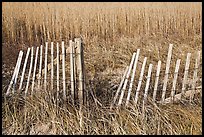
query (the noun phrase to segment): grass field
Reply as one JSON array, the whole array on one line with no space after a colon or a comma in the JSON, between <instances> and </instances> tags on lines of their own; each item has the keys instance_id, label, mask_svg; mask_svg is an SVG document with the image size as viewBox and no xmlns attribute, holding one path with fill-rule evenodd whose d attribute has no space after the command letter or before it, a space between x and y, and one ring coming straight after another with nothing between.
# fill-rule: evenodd
<instances>
[{"instance_id":1,"label":"grass field","mask_svg":"<svg viewBox=\"0 0 204 137\"><path fill-rule=\"evenodd\" d=\"M84 44L85 67L87 72L87 90L93 92L96 98L102 105L97 104L94 100L90 99L93 105L89 111L84 108L83 126L80 126L78 111L70 106L65 105L57 108L51 99L45 100L41 94L27 100L28 107L24 108L24 101L19 97L11 99L3 99L2 108L3 134L202 134L201 117L202 112L201 103L199 99L191 105L187 103L164 106L155 106L152 104L148 109L144 120L138 106L131 106L131 110L125 109L117 111L111 111L107 108L110 104L113 94L118 89L112 89L111 86L119 84L121 76L125 68L129 63L133 52L140 48L141 52L139 58L140 62L147 56L147 64L152 63L156 66L158 60L162 60L161 73L162 78L164 74L167 53L169 44L174 44L173 49L172 64L169 71L174 71L176 59L181 58L181 63L180 70L184 71L186 55L189 51L193 54L190 66L190 70L194 67L195 57L198 50L202 50L202 3L197 2L173 3L174 2L150 3L139 2L131 3L98 3L94 2L90 3L48 3L38 2L34 3L2 2L2 87L4 93L12 76L12 72L14 67L20 50L26 51L28 47L34 46L35 47L39 46L47 41L59 42L64 41L67 45L70 39L77 37L82 37ZM198 74L202 78L202 62ZM190 71L188 76L192 78L193 71ZM182 80L183 76L181 73L178 78ZM138 78L139 72L136 76Z\"/></svg>"}]
</instances>

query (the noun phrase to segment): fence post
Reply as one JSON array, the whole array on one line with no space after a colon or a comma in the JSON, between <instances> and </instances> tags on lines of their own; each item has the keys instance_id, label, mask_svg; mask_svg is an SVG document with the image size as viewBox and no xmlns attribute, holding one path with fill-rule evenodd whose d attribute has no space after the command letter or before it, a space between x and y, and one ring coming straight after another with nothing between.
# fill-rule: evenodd
<instances>
[{"instance_id":1,"label":"fence post","mask_svg":"<svg viewBox=\"0 0 204 137\"><path fill-rule=\"evenodd\" d=\"M132 89L135 75L137 64L139 56L140 50L141 49L137 49L136 57L134 62L133 71L131 77L129 88L126 102L125 106L127 106L129 102Z\"/></svg>"},{"instance_id":2,"label":"fence post","mask_svg":"<svg viewBox=\"0 0 204 137\"><path fill-rule=\"evenodd\" d=\"M166 66L165 75L163 87L162 94L162 99L161 97L162 103L165 99L166 89L167 87L168 77L170 65L171 58L172 52L173 44L170 44L169 47L168 53Z\"/></svg>"},{"instance_id":3,"label":"fence post","mask_svg":"<svg viewBox=\"0 0 204 137\"><path fill-rule=\"evenodd\" d=\"M47 60L48 46L48 42L46 42L45 56L45 62L44 75L44 89L46 92L47 88Z\"/></svg>"},{"instance_id":4,"label":"fence post","mask_svg":"<svg viewBox=\"0 0 204 137\"><path fill-rule=\"evenodd\" d=\"M53 42L51 42L51 90L53 90L53 82L54 72L53 59Z\"/></svg>"},{"instance_id":5,"label":"fence post","mask_svg":"<svg viewBox=\"0 0 204 137\"><path fill-rule=\"evenodd\" d=\"M161 61L159 60L158 62L156 75L154 88L153 97L153 102L157 101L156 100L156 95L158 84L160 71L161 65Z\"/></svg>"},{"instance_id":6,"label":"fence post","mask_svg":"<svg viewBox=\"0 0 204 137\"><path fill-rule=\"evenodd\" d=\"M84 83L83 77L84 79L83 72L83 68L82 55L83 49L81 41L81 38L75 38L76 46L77 46L76 51L76 52L78 55L77 68L79 77L78 82L79 80L78 91L78 95L80 106L81 107L83 103Z\"/></svg>"},{"instance_id":7,"label":"fence post","mask_svg":"<svg viewBox=\"0 0 204 137\"><path fill-rule=\"evenodd\" d=\"M112 110L112 108L115 103L119 93L122 87L126 76L128 71L129 66L127 66L123 75L122 79L118 88L114 97L113 102L110 107L110 110Z\"/></svg>"},{"instance_id":8,"label":"fence post","mask_svg":"<svg viewBox=\"0 0 204 137\"><path fill-rule=\"evenodd\" d=\"M62 41L62 63L63 77L63 98L66 99L66 82L65 79L66 81L65 76L65 54L64 41Z\"/></svg>"},{"instance_id":9,"label":"fence post","mask_svg":"<svg viewBox=\"0 0 204 137\"><path fill-rule=\"evenodd\" d=\"M24 77L25 69L26 71L27 62L29 55L30 51L30 47L29 49L28 47L27 52L24 64L22 73L19 87L19 90L21 90Z\"/></svg>"},{"instance_id":10,"label":"fence post","mask_svg":"<svg viewBox=\"0 0 204 137\"><path fill-rule=\"evenodd\" d=\"M18 75L21 64L22 56L23 56L23 52L21 51L19 60L17 66L16 74L15 75L14 86L13 93L14 93L17 82Z\"/></svg>"},{"instance_id":11,"label":"fence post","mask_svg":"<svg viewBox=\"0 0 204 137\"><path fill-rule=\"evenodd\" d=\"M148 69L147 82L146 82L146 86L145 86L145 93L144 93L144 98L143 98L143 111L147 100L148 90L149 90L149 83L150 83L151 73L152 72L152 67L153 65L151 64L149 65L149 69ZM143 112L144 112L144 111Z\"/></svg>"},{"instance_id":12,"label":"fence post","mask_svg":"<svg viewBox=\"0 0 204 137\"><path fill-rule=\"evenodd\" d=\"M128 81L131 71L131 69L132 69L136 54L135 52L134 52L132 57L130 65L127 73L125 81L123 87L121 91L121 94L119 100L118 105L119 107L122 103L122 100L125 92Z\"/></svg>"},{"instance_id":13,"label":"fence post","mask_svg":"<svg viewBox=\"0 0 204 137\"><path fill-rule=\"evenodd\" d=\"M73 106L74 104L75 97L74 94L76 93L75 90L75 81L76 83L75 79L75 75L74 71L75 73L74 66L74 49L75 51L74 43L71 39L69 42L70 54L70 72L71 78L70 76L71 80L71 95Z\"/></svg>"},{"instance_id":14,"label":"fence post","mask_svg":"<svg viewBox=\"0 0 204 137\"><path fill-rule=\"evenodd\" d=\"M39 47L37 47L36 52L35 61L34 66L33 77L32 82L32 86L31 90L32 92L31 93L33 94L33 91L35 82L35 78L36 68L37 64L38 54Z\"/></svg>"},{"instance_id":15,"label":"fence post","mask_svg":"<svg viewBox=\"0 0 204 137\"><path fill-rule=\"evenodd\" d=\"M41 45L40 50L40 60L39 69L38 82L38 89L40 86L41 78L41 74L42 70L41 72L42 66L42 56L43 50L42 52L43 48L43 45Z\"/></svg>"},{"instance_id":16,"label":"fence post","mask_svg":"<svg viewBox=\"0 0 204 137\"><path fill-rule=\"evenodd\" d=\"M29 71L28 78L27 79L27 83L25 91L25 97L27 95L28 87L29 87L30 77L32 69L33 59L33 46L31 49L31 59Z\"/></svg>"},{"instance_id":17,"label":"fence post","mask_svg":"<svg viewBox=\"0 0 204 137\"><path fill-rule=\"evenodd\" d=\"M173 84L171 92L171 102L175 101L174 100L175 93L176 87L176 85L178 73L180 63L180 59L179 58L176 62L175 72L174 75Z\"/></svg>"},{"instance_id":18,"label":"fence post","mask_svg":"<svg viewBox=\"0 0 204 137\"><path fill-rule=\"evenodd\" d=\"M137 104L139 95L140 88L142 83L143 77L144 72L147 59L147 57L145 57L143 62L141 71L138 84L135 96L134 103Z\"/></svg>"},{"instance_id":19,"label":"fence post","mask_svg":"<svg viewBox=\"0 0 204 137\"><path fill-rule=\"evenodd\" d=\"M184 75L182 85L181 98L184 96L186 87L186 80L187 82L189 68L190 62L191 53L187 53L187 55L185 67Z\"/></svg>"},{"instance_id":20,"label":"fence post","mask_svg":"<svg viewBox=\"0 0 204 137\"><path fill-rule=\"evenodd\" d=\"M197 77L198 70L200 59L200 57L201 51L198 51L197 56L195 63L195 67L193 77L192 88L192 92L190 96L190 102L192 102L192 100L194 97L196 85L197 79L198 81L198 75Z\"/></svg>"},{"instance_id":21,"label":"fence post","mask_svg":"<svg viewBox=\"0 0 204 137\"><path fill-rule=\"evenodd\" d=\"M7 95L11 92L9 92L12 85L14 81L17 69L19 60L20 58L21 52L20 50L19 54L16 64L16 65L13 72L12 78L10 82L9 86L7 90L6 95Z\"/></svg>"}]
</instances>

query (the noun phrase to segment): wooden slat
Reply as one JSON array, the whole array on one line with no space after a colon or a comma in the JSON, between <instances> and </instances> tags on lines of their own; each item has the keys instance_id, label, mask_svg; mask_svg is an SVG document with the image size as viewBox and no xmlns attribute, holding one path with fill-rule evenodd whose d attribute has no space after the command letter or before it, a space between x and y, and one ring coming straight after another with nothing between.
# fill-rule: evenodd
<instances>
[{"instance_id":1,"label":"wooden slat","mask_svg":"<svg viewBox=\"0 0 204 137\"><path fill-rule=\"evenodd\" d=\"M57 41L57 97L58 99L59 89L59 43Z\"/></svg>"},{"instance_id":2,"label":"wooden slat","mask_svg":"<svg viewBox=\"0 0 204 137\"><path fill-rule=\"evenodd\" d=\"M138 84L135 96L134 103L137 104L139 95L139 93L141 86L143 78L143 76L144 72L147 59L147 57L145 57L143 62L141 71Z\"/></svg>"},{"instance_id":3,"label":"wooden slat","mask_svg":"<svg viewBox=\"0 0 204 137\"><path fill-rule=\"evenodd\" d=\"M19 90L21 90L23 82L25 72L27 64L28 56L29 58L30 48L28 48L27 51L25 60L22 73L19 87Z\"/></svg>"},{"instance_id":4,"label":"wooden slat","mask_svg":"<svg viewBox=\"0 0 204 137\"><path fill-rule=\"evenodd\" d=\"M146 83L144 96L143 101L143 111L145 106L147 100L148 90L149 90L149 86L151 75L153 65L151 64L150 64L148 69L147 82Z\"/></svg>"},{"instance_id":5,"label":"wooden slat","mask_svg":"<svg viewBox=\"0 0 204 137\"><path fill-rule=\"evenodd\" d=\"M65 79L66 81L65 74L65 54L64 41L62 41L62 64L63 78L63 98L66 99L66 82Z\"/></svg>"},{"instance_id":6,"label":"wooden slat","mask_svg":"<svg viewBox=\"0 0 204 137\"><path fill-rule=\"evenodd\" d=\"M121 91L121 89L125 80L125 78L127 74L129 66L127 66L124 73L119 86L117 90L112 103L110 107L110 110L112 110L112 108L115 103L120 91Z\"/></svg>"},{"instance_id":7,"label":"wooden slat","mask_svg":"<svg viewBox=\"0 0 204 137\"><path fill-rule=\"evenodd\" d=\"M172 53L173 44L170 44L169 47L167 59L166 67L164 81L162 93L162 97L161 100L164 101L166 92L167 85L169 72L170 64Z\"/></svg>"},{"instance_id":8,"label":"wooden slat","mask_svg":"<svg viewBox=\"0 0 204 137\"><path fill-rule=\"evenodd\" d=\"M36 68L37 64L38 54L39 46L38 48L37 46L35 59L34 68L32 81L31 94L33 94L34 84L35 86L35 80Z\"/></svg>"},{"instance_id":9,"label":"wooden slat","mask_svg":"<svg viewBox=\"0 0 204 137\"><path fill-rule=\"evenodd\" d=\"M182 86L181 96L183 96L185 92L186 88L187 78L188 78L188 74L190 63L190 61L191 53L187 53L187 55L185 67L184 75L183 79Z\"/></svg>"},{"instance_id":10,"label":"wooden slat","mask_svg":"<svg viewBox=\"0 0 204 137\"><path fill-rule=\"evenodd\" d=\"M46 42L45 56L45 61L44 74L44 89L46 92L47 88L47 61L48 47L48 42Z\"/></svg>"},{"instance_id":11,"label":"wooden slat","mask_svg":"<svg viewBox=\"0 0 204 137\"><path fill-rule=\"evenodd\" d=\"M158 61L157 70L156 75L154 88L153 97L153 102L155 102L156 98L157 90L159 79L160 70L161 66L161 61Z\"/></svg>"},{"instance_id":12,"label":"wooden slat","mask_svg":"<svg viewBox=\"0 0 204 137\"><path fill-rule=\"evenodd\" d=\"M127 73L125 81L123 87L121 91L121 94L119 100L118 105L119 107L122 103L122 100L125 92L129 77L132 69L136 54L135 52L134 52L132 57L130 65Z\"/></svg>"},{"instance_id":13,"label":"wooden slat","mask_svg":"<svg viewBox=\"0 0 204 137\"><path fill-rule=\"evenodd\" d=\"M190 96L190 102L192 102L192 100L194 97L195 91L196 83L198 79L198 76L197 75L200 61L200 57L201 51L198 51L197 56L195 63L195 67L193 76L192 89L192 94Z\"/></svg>"},{"instance_id":14,"label":"wooden slat","mask_svg":"<svg viewBox=\"0 0 204 137\"><path fill-rule=\"evenodd\" d=\"M69 42L70 48L70 72L71 78L70 76L71 80L71 95L73 105L74 103L74 99L75 101L74 94L76 93L75 90L75 81L76 83L75 79L75 75L74 70L75 72L74 67L74 49L75 51L74 43L71 39Z\"/></svg>"},{"instance_id":15,"label":"wooden slat","mask_svg":"<svg viewBox=\"0 0 204 137\"><path fill-rule=\"evenodd\" d=\"M162 103L161 101L157 101L157 103L166 104L171 103L171 97L168 97L170 98L166 98ZM177 102L181 100L181 93L177 94L176 94L174 98L174 102ZM197 94L202 92L202 86L196 87L197 91L196 89L194 93ZM192 94L193 90L189 90L185 92L184 95L186 97L188 97Z\"/></svg>"},{"instance_id":16,"label":"wooden slat","mask_svg":"<svg viewBox=\"0 0 204 137\"><path fill-rule=\"evenodd\" d=\"M51 90L53 90L53 81L54 75L54 71L53 58L53 42L51 42Z\"/></svg>"},{"instance_id":17,"label":"wooden slat","mask_svg":"<svg viewBox=\"0 0 204 137\"><path fill-rule=\"evenodd\" d=\"M33 59L33 46L31 49L31 58L30 65L29 72L28 76L27 81L25 92L25 97L27 94L29 85L31 72L32 71Z\"/></svg>"},{"instance_id":18,"label":"wooden slat","mask_svg":"<svg viewBox=\"0 0 204 137\"><path fill-rule=\"evenodd\" d=\"M41 45L40 50L40 61L39 68L39 72L36 76L38 77L38 88L40 88L41 79L42 67L42 57L43 49L43 45ZM39 74L39 75L38 76L38 74Z\"/></svg>"},{"instance_id":19,"label":"wooden slat","mask_svg":"<svg viewBox=\"0 0 204 137\"><path fill-rule=\"evenodd\" d=\"M176 86L177 78L180 64L180 60L179 58L176 62L176 65L174 75L173 83L171 91L171 100L173 103L175 94Z\"/></svg>"},{"instance_id":20,"label":"wooden slat","mask_svg":"<svg viewBox=\"0 0 204 137\"><path fill-rule=\"evenodd\" d=\"M140 49L137 49L136 57L134 62L133 71L131 77L129 88L127 97L126 102L125 106L126 105L127 106L129 102L132 89L135 76L135 75L137 64L139 57Z\"/></svg>"},{"instance_id":21,"label":"wooden slat","mask_svg":"<svg viewBox=\"0 0 204 137\"><path fill-rule=\"evenodd\" d=\"M13 72L12 79L11 80L8 88L6 94L7 96L10 92L11 86L12 86L14 81L16 72L17 70L19 60L20 58L21 52L20 50L19 54L16 64L15 68Z\"/></svg>"},{"instance_id":22,"label":"wooden slat","mask_svg":"<svg viewBox=\"0 0 204 137\"><path fill-rule=\"evenodd\" d=\"M49 64L47 64L47 70L48 72L51 68L51 63ZM53 61L53 64L56 65L57 63L57 59L56 57ZM44 75L45 69L42 69L41 74ZM60 55L59 58L60 62L62 59L62 55ZM69 48L67 48L66 51L66 53L69 53ZM39 77L39 73L35 76Z\"/></svg>"},{"instance_id":23,"label":"wooden slat","mask_svg":"<svg viewBox=\"0 0 204 137\"><path fill-rule=\"evenodd\" d=\"M21 65L21 61L23 56L23 52L21 51L20 57L18 63L16 72L15 77L14 83L13 94L14 92L17 84L17 80L19 71Z\"/></svg>"}]
</instances>

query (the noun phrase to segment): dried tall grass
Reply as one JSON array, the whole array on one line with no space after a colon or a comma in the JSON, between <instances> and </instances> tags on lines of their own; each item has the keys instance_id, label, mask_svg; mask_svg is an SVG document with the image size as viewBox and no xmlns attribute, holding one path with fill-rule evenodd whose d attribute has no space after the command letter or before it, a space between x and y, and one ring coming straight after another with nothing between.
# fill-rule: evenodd
<instances>
[{"instance_id":1,"label":"dried tall grass","mask_svg":"<svg viewBox=\"0 0 204 137\"><path fill-rule=\"evenodd\" d=\"M165 65L168 47L170 43L174 43L172 61L170 71L174 71L176 59L180 58L181 62L180 71L184 72L185 61L187 52L192 52L192 57L190 67L189 77L192 78L196 52L198 50L202 50L202 36L201 3L128 3L42 3L19 3L15 2L11 3L2 2L2 36L3 40L2 47L2 62L8 66L15 66L18 51L22 49L26 51L29 46L39 46L47 41L60 42L64 40L67 45L71 38L82 36L85 46L84 52L87 81L87 90L93 93L99 104L95 104L93 99L89 104L94 104L88 112L84 107L84 126L80 129L79 122L79 112L74 108L68 105L57 107L51 98L45 100L45 95L37 95L33 98L28 98L26 101L27 106L25 111L24 102L18 96L4 101L2 105L3 134L202 134L201 119L201 111L200 102L194 106L177 104L165 106L152 106L147 108L147 112L143 120L139 106L131 106L130 109L123 109L119 111L110 111L106 107L110 105L111 98L115 92L114 88L119 82L125 66L128 65L134 51L140 47L141 51L137 68L141 68L141 62L144 57L148 57L147 64L151 63L156 65L158 60L162 61L161 70L165 70ZM179 72L178 83L182 82L183 74ZM7 76L9 80L3 77L3 83L9 82L11 76ZM198 75L202 78L202 66L200 66ZM165 71L161 71L161 76L162 79ZM139 75L136 71L136 81ZM168 76L172 79L172 73ZM153 72L157 69L153 67ZM3 67L3 71L6 71Z\"/></svg>"}]
</instances>

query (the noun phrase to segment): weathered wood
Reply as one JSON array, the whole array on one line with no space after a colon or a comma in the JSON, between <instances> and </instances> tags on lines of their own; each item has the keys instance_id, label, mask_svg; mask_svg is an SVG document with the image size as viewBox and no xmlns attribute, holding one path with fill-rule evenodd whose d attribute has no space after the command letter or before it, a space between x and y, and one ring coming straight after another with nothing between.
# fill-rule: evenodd
<instances>
[{"instance_id":1,"label":"weathered wood","mask_svg":"<svg viewBox=\"0 0 204 137\"><path fill-rule=\"evenodd\" d=\"M74 48L74 43L71 39L69 42L70 48L70 72L71 78L70 76L71 80L71 93L72 103L74 104L75 97L74 94L76 93L75 90L75 81L76 83L75 79L75 75L74 70L75 72L74 67L74 50L75 46Z\"/></svg>"},{"instance_id":2,"label":"weathered wood","mask_svg":"<svg viewBox=\"0 0 204 137\"><path fill-rule=\"evenodd\" d=\"M29 87L30 77L32 69L33 61L33 46L31 49L31 60L30 65L29 72L28 76L27 81L25 92L25 97L27 95L28 87Z\"/></svg>"},{"instance_id":3,"label":"weathered wood","mask_svg":"<svg viewBox=\"0 0 204 137\"><path fill-rule=\"evenodd\" d=\"M196 83L198 79L198 76L197 75L200 61L200 57L201 51L198 51L197 56L195 63L195 67L193 76L192 89L192 94L190 96L190 102L192 102L192 100L194 97L195 91Z\"/></svg>"},{"instance_id":4,"label":"weathered wood","mask_svg":"<svg viewBox=\"0 0 204 137\"><path fill-rule=\"evenodd\" d=\"M45 61L44 74L44 89L46 92L47 88L47 60L48 46L48 42L46 42L45 56Z\"/></svg>"},{"instance_id":5,"label":"weathered wood","mask_svg":"<svg viewBox=\"0 0 204 137\"><path fill-rule=\"evenodd\" d=\"M47 64L47 70L48 72L51 68L51 63L49 64ZM56 57L53 61L53 64L56 65L57 63L57 59ZM42 69L41 74L44 75L45 69ZM62 55L60 55L59 58L60 62L62 59ZM66 53L69 53L69 48L67 48L66 51ZM35 76L39 77L39 73Z\"/></svg>"},{"instance_id":6,"label":"weathered wood","mask_svg":"<svg viewBox=\"0 0 204 137\"><path fill-rule=\"evenodd\" d=\"M166 88L167 88L168 76L169 72L170 64L172 53L173 44L170 44L169 47L167 59L166 67L164 81L162 93L162 97L161 100L164 101L165 100Z\"/></svg>"},{"instance_id":7,"label":"weathered wood","mask_svg":"<svg viewBox=\"0 0 204 137\"><path fill-rule=\"evenodd\" d=\"M54 71L53 58L53 42L51 42L51 90L53 90L53 81L54 75Z\"/></svg>"},{"instance_id":8,"label":"weathered wood","mask_svg":"<svg viewBox=\"0 0 204 137\"><path fill-rule=\"evenodd\" d=\"M16 65L13 72L12 79L11 80L8 88L6 94L7 96L10 92L11 86L12 86L14 81L16 72L17 70L19 60L20 58L21 52L20 50L19 54L16 64Z\"/></svg>"},{"instance_id":9,"label":"weathered wood","mask_svg":"<svg viewBox=\"0 0 204 137\"><path fill-rule=\"evenodd\" d=\"M180 64L180 60L179 58L176 62L176 65L174 75L173 83L171 91L171 100L173 103L175 94L176 86L177 78Z\"/></svg>"},{"instance_id":10,"label":"weathered wood","mask_svg":"<svg viewBox=\"0 0 204 137\"><path fill-rule=\"evenodd\" d=\"M167 98L162 102L163 101L157 101L157 103L166 104L172 103L171 102L171 97ZM176 94L174 98L174 102L177 102L181 100L181 93L177 94ZM186 97L190 97L193 91L194 90L189 90L185 92L184 95ZM196 89L194 93L197 94L202 92L202 86L198 86L200 87L196 87Z\"/></svg>"},{"instance_id":11,"label":"weathered wood","mask_svg":"<svg viewBox=\"0 0 204 137\"><path fill-rule=\"evenodd\" d=\"M133 71L131 77L129 88L127 97L125 106L127 106L129 102L132 89L135 76L136 69L139 56L140 50L141 49L137 49L136 57L134 62Z\"/></svg>"},{"instance_id":12,"label":"weathered wood","mask_svg":"<svg viewBox=\"0 0 204 137\"><path fill-rule=\"evenodd\" d=\"M135 96L134 103L137 104L139 95L139 93L141 86L143 78L143 76L144 72L147 59L147 57L145 57L143 62L140 75L138 84Z\"/></svg>"},{"instance_id":13,"label":"weathered wood","mask_svg":"<svg viewBox=\"0 0 204 137\"><path fill-rule=\"evenodd\" d=\"M31 90L31 94L33 94L33 92L35 81L36 68L37 64L38 54L39 47L37 47L36 52L35 60L33 73L32 84Z\"/></svg>"},{"instance_id":14,"label":"weathered wood","mask_svg":"<svg viewBox=\"0 0 204 137\"><path fill-rule=\"evenodd\" d=\"M130 65L127 73L125 81L123 87L121 91L121 94L119 100L118 105L119 107L122 103L122 100L125 92L128 81L131 71L131 69L132 69L136 54L135 52L134 52L132 57Z\"/></svg>"},{"instance_id":15,"label":"weathered wood","mask_svg":"<svg viewBox=\"0 0 204 137\"><path fill-rule=\"evenodd\" d=\"M118 88L115 95L112 103L110 107L110 110L112 110L113 105L114 105L119 94L119 92L120 92L124 82L126 76L128 71L129 66L127 66L123 75L122 79Z\"/></svg>"},{"instance_id":16,"label":"weathered wood","mask_svg":"<svg viewBox=\"0 0 204 137\"><path fill-rule=\"evenodd\" d=\"M158 61L157 70L156 75L154 88L153 97L153 102L155 102L156 98L157 90L159 79L160 70L161 66L161 61Z\"/></svg>"},{"instance_id":17,"label":"weathered wood","mask_svg":"<svg viewBox=\"0 0 204 137\"><path fill-rule=\"evenodd\" d=\"M182 86L181 96L183 96L185 92L186 88L187 78L188 78L188 74L190 63L190 61L191 53L187 53L187 55L185 67L184 75L183 79Z\"/></svg>"},{"instance_id":18,"label":"weathered wood","mask_svg":"<svg viewBox=\"0 0 204 137\"><path fill-rule=\"evenodd\" d=\"M83 99L84 85L83 76L84 78L83 74L82 70L83 71L82 55L83 49L81 41L81 38L75 38L76 46L77 46L76 51L77 56L78 54L77 67L77 72L79 76L78 79L79 77L78 82L79 80L78 87L78 96L80 105L81 107L83 103Z\"/></svg>"},{"instance_id":19,"label":"weathered wood","mask_svg":"<svg viewBox=\"0 0 204 137\"><path fill-rule=\"evenodd\" d=\"M17 84L17 80L19 71L21 65L21 61L23 56L23 52L21 51L20 57L18 63L16 72L15 77L14 83L13 94L14 92Z\"/></svg>"},{"instance_id":20,"label":"weathered wood","mask_svg":"<svg viewBox=\"0 0 204 137\"><path fill-rule=\"evenodd\" d=\"M65 74L65 54L64 41L62 41L62 64L63 78L63 98L66 99L66 82L65 79L66 81Z\"/></svg>"},{"instance_id":21,"label":"weathered wood","mask_svg":"<svg viewBox=\"0 0 204 137\"><path fill-rule=\"evenodd\" d=\"M21 90L23 82L25 72L27 64L28 56L29 58L30 48L28 48L27 51L25 60L22 73L19 87L19 90Z\"/></svg>"},{"instance_id":22,"label":"weathered wood","mask_svg":"<svg viewBox=\"0 0 204 137\"><path fill-rule=\"evenodd\" d=\"M151 64L150 64L148 69L147 82L146 83L144 96L143 101L143 111L145 106L147 100L148 90L149 90L149 86L151 75L153 65Z\"/></svg>"},{"instance_id":23,"label":"weathered wood","mask_svg":"<svg viewBox=\"0 0 204 137\"><path fill-rule=\"evenodd\" d=\"M59 43L57 41L57 97L58 99L59 89Z\"/></svg>"},{"instance_id":24,"label":"weathered wood","mask_svg":"<svg viewBox=\"0 0 204 137\"><path fill-rule=\"evenodd\" d=\"M39 70L38 74L40 75L36 75L38 78L38 88L40 88L41 79L42 67L42 57L43 49L43 45L41 45L40 50L40 59Z\"/></svg>"}]
</instances>

